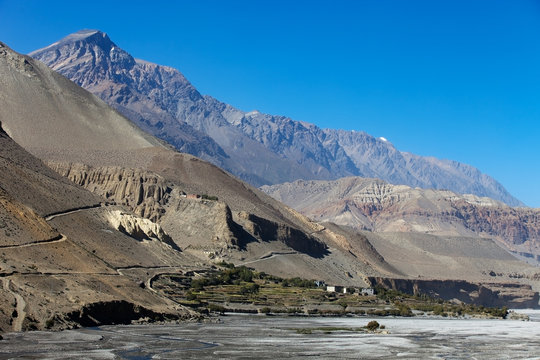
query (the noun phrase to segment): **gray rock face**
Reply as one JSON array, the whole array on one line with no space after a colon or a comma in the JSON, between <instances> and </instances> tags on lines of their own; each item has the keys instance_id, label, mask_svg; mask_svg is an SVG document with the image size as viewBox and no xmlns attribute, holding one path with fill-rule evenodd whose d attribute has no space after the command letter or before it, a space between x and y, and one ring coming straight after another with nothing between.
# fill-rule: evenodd
<instances>
[{"instance_id":1,"label":"gray rock face","mask_svg":"<svg viewBox=\"0 0 540 360\"><path fill-rule=\"evenodd\" d=\"M458 192L491 197L511 205L523 205L520 201L513 197L494 179L467 165L452 161L419 156L399 151L390 143L361 132L322 129L312 124L295 121L287 117L263 114L256 111L244 112L209 96L203 96L175 69L135 59L112 42L106 34L95 30L83 30L42 49L32 52L31 55L106 101L144 130L170 143L177 149L200 157L222 167L254 185L274 184L299 179L335 179L346 176L376 177L392 183L426 188L449 189Z\"/></svg>"}]
</instances>

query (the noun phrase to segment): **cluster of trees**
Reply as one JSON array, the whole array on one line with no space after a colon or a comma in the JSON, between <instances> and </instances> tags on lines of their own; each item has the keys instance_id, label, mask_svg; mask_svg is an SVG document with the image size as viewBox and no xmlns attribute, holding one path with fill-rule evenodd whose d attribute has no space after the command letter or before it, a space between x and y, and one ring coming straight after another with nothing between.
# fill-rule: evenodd
<instances>
[{"instance_id":1,"label":"cluster of trees","mask_svg":"<svg viewBox=\"0 0 540 360\"><path fill-rule=\"evenodd\" d=\"M312 280L303 279L298 277L294 277L296 278L286 279L281 279L281 282L280 282L283 287L294 287L311 288L315 288L316 286L315 282Z\"/></svg>"},{"instance_id":2,"label":"cluster of trees","mask_svg":"<svg viewBox=\"0 0 540 360\"><path fill-rule=\"evenodd\" d=\"M218 201L218 197L216 196L206 194L202 194L201 197L203 199L207 200Z\"/></svg>"},{"instance_id":3,"label":"cluster of trees","mask_svg":"<svg viewBox=\"0 0 540 360\"><path fill-rule=\"evenodd\" d=\"M246 267L245 266L235 267L231 263L232 267L227 266L222 270L211 274L210 276L198 278L191 281L191 289L198 290L202 290L205 286L222 285L238 285L244 282L250 283L253 282L254 272Z\"/></svg>"},{"instance_id":4,"label":"cluster of trees","mask_svg":"<svg viewBox=\"0 0 540 360\"><path fill-rule=\"evenodd\" d=\"M206 277L192 280L191 284L191 288L195 290L202 290L205 286L220 285L238 285L242 283L253 283L255 279L270 281L285 287L316 288L315 282L312 280L303 279L298 277L287 279L280 278L275 276L269 275L263 272L257 272L244 266L236 267L233 263L222 262L217 264L222 268Z\"/></svg>"}]
</instances>

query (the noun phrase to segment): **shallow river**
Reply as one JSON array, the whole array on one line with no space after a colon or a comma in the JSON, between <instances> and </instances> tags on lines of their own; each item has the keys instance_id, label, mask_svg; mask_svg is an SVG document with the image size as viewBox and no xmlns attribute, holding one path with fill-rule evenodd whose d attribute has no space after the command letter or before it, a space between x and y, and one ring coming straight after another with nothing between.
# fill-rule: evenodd
<instances>
[{"instance_id":1,"label":"shallow river","mask_svg":"<svg viewBox=\"0 0 540 360\"><path fill-rule=\"evenodd\" d=\"M385 325L389 334L379 334L342 331L334 331L328 334L318 331L308 334L299 334L295 329L326 327L357 328L365 325L373 318L310 318L236 315L222 317L219 323L169 325L113 326L57 332L35 332L6 334L0 344L0 359L253 359L315 358L330 359L417 359L421 358L440 359L540 359L540 312L529 312L533 321L489 320L463 320L416 318L376 318L378 322Z\"/></svg>"}]
</instances>

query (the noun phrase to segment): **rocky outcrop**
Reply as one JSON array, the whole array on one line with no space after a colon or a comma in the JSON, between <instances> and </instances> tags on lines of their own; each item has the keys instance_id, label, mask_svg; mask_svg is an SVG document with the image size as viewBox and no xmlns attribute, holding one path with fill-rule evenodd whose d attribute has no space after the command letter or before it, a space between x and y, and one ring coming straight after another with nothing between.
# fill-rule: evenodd
<instances>
[{"instance_id":1,"label":"rocky outcrop","mask_svg":"<svg viewBox=\"0 0 540 360\"><path fill-rule=\"evenodd\" d=\"M204 251L211 253L220 252L230 249L244 249L248 243L255 241L267 242L278 241L300 252L320 257L326 254L326 245L302 231L286 224L276 222L251 214L240 212L236 222L229 206L225 202L203 199L192 194L187 194L175 185L154 172L116 167L95 167L79 164L48 162L49 166L65 177L108 200L128 206L139 218L116 212L110 214L108 219L115 228L137 239L157 238L177 248L186 248ZM163 226L171 236L161 234ZM307 219L301 219L308 225Z\"/></svg>"},{"instance_id":2,"label":"rocky outcrop","mask_svg":"<svg viewBox=\"0 0 540 360\"><path fill-rule=\"evenodd\" d=\"M315 238L308 235L300 230L262 218L255 215L242 212L239 217L244 220L243 225L247 231L260 241L280 241L284 243L288 246L297 251L309 254L315 257L323 257L327 252L327 246L323 243Z\"/></svg>"},{"instance_id":3,"label":"rocky outcrop","mask_svg":"<svg viewBox=\"0 0 540 360\"><path fill-rule=\"evenodd\" d=\"M169 184L159 175L151 172L138 169L130 169L115 167L95 167L79 164L48 162L49 166L63 176L108 200L128 206L135 214L153 221L158 221L165 211L164 207L168 200L172 190Z\"/></svg>"},{"instance_id":4,"label":"rocky outcrop","mask_svg":"<svg viewBox=\"0 0 540 360\"><path fill-rule=\"evenodd\" d=\"M373 277L368 277L372 286L381 286L388 289L394 289L409 294L425 294L429 296L446 300L456 300L461 302L492 307L501 307L506 306L510 308L539 308L539 293L532 290L531 286L526 284L508 283L474 283L461 280L440 280L400 279Z\"/></svg>"},{"instance_id":5,"label":"rocky outcrop","mask_svg":"<svg viewBox=\"0 0 540 360\"><path fill-rule=\"evenodd\" d=\"M130 324L134 321L169 321L183 318L177 314L171 313L160 313L132 303L124 300L117 300L115 301L106 301L91 303L84 306L79 309L70 312L64 315L57 316L51 319L48 324L52 327L58 326L57 323L62 323L64 327L70 324L75 324L86 327L107 325Z\"/></svg>"},{"instance_id":6,"label":"rocky outcrop","mask_svg":"<svg viewBox=\"0 0 540 360\"><path fill-rule=\"evenodd\" d=\"M104 100L146 131L171 143L179 150L189 152L222 167L254 185L274 184L299 179L332 179L354 175L380 178L395 184L405 184L427 188L450 189L459 193L468 193L495 198L512 205L521 205L520 201L511 196L498 182L473 167L457 162L419 156L399 151L389 142L362 132L322 129L312 124L292 120L288 117L265 114L256 111L244 112L209 96L202 96L178 70L135 59L111 41L107 35L97 30L83 30L30 54Z\"/></svg>"},{"instance_id":7,"label":"rocky outcrop","mask_svg":"<svg viewBox=\"0 0 540 360\"><path fill-rule=\"evenodd\" d=\"M180 249L174 242L170 236L162 229L160 225L148 219L137 217L119 210L108 211L107 219L115 229L140 241L147 240L159 240L169 245L175 250L180 251Z\"/></svg>"},{"instance_id":8,"label":"rocky outcrop","mask_svg":"<svg viewBox=\"0 0 540 360\"><path fill-rule=\"evenodd\" d=\"M171 199L166 212L161 221L162 226L168 230L183 247L193 249L210 252L242 248L245 244L245 239L239 226L234 222L230 208L223 202L198 198L191 199L182 195L175 189L172 194Z\"/></svg>"},{"instance_id":9,"label":"rocky outcrop","mask_svg":"<svg viewBox=\"0 0 540 360\"><path fill-rule=\"evenodd\" d=\"M448 214L447 217L452 217L457 220L461 219L465 224L466 227L477 233L484 233L497 236L503 239L510 245L520 245L526 242L535 242L540 248L540 210L527 208L493 207L475 205L462 200L452 202L455 212Z\"/></svg>"}]
</instances>

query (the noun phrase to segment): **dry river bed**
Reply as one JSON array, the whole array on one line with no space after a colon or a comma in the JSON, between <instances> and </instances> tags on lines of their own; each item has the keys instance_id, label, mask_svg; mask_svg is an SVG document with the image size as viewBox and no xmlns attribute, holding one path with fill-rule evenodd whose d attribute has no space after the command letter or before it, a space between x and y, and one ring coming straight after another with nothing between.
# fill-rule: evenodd
<instances>
[{"instance_id":1,"label":"dry river bed","mask_svg":"<svg viewBox=\"0 0 540 360\"><path fill-rule=\"evenodd\" d=\"M427 318L375 318L378 322L385 325L388 333L371 333L343 330L360 328L373 318L362 317L350 318L288 317L253 315L236 315L224 316L214 323L190 323L171 325L147 325L107 326L57 332L6 333L0 344L0 359L131 359L135 360L156 359L271 359L296 358L341 359L540 359L540 311L524 311L531 315L531 321Z\"/></svg>"}]
</instances>

